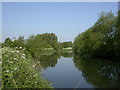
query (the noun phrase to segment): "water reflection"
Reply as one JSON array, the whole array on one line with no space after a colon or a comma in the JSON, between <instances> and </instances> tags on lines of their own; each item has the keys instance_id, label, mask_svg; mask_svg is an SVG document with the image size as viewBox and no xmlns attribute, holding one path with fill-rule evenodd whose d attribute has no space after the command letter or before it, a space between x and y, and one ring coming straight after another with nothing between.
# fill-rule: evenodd
<instances>
[{"instance_id":1,"label":"water reflection","mask_svg":"<svg viewBox=\"0 0 120 90\"><path fill-rule=\"evenodd\" d=\"M48 67L55 67L56 63L57 65L58 60L60 57L61 56L57 53L55 53L51 55L42 55L40 58L40 66L44 69L46 69Z\"/></svg>"},{"instance_id":2,"label":"water reflection","mask_svg":"<svg viewBox=\"0 0 120 90\"><path fill-rule=\"evenodd\" d=\"M66 58L72 58L73 56L73 54L71 53L61 53L60 55Z\"/></svg>"},{"instance_id":3,"label":"water reflection","mask_svg":"<svg viewBox=\"0 0 120 90\"><path fill-rule=\"evenodd\" d=\"M79 79L81 83L80 86L81 87L88 87L105 88L120 88L120 62L118 61L103 60L93 59L88 59L82 58L75 56L74 57L72 53L56 53L52 55L46 55L40 56L39 62L40 60L40 67L45 70L41 73L44 73L44 77L54 83L58 83L59 84L55 84L54 87L75 87ZM59 63L58 61L59 59ZM68 75L69 73L69 77ZM49 69L46 69L47 68Z\"/></svg>"},{"instance_id":4,"label":"water reflection","mask_svg":"<svg viewBox=\"0 0 120 90\"><path fill-rule=\"evenodd\" d=\"M57 65L58 60L60 57L61 56L68 58L68 57L71 58L72 57L72 53L55 53L51 55L44 55L40 56L40 60L39 58L41 68L44 69L48 68L49 67L55 67L56 63Z\"/></svg>"},{"instance_id":5,"label":"water reflection","mask_svg":"<svg viewBox=\"0 0 120 90\"><path fill-rule=\"evenodd\" d=\"M85 77L86 81L95 86L95 87L104 88L120 88L120 62L116 61L100 60L92 59L92 60L90 59L80 58L76 56L72 57L74 58L74 63L76 67L77 67L79 71L83 71L82 72L83 77Z\"/></svg>"}]
</instances>

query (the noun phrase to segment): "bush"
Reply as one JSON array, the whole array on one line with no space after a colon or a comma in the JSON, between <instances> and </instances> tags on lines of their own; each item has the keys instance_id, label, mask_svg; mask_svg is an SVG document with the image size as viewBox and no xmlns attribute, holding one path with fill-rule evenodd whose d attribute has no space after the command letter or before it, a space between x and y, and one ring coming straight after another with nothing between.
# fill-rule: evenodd
<instances>
[{"instance_id":1,"label":"bush","mask_svg":"<svg viewBox=\"0 0 120 90\"><path fill-rule=\"evenodd\" d=\"M5 47L1 49L0 48L0 52L2 52L2 88L9 88L7 87L14 88L51 88L51 87L48 81L44 80L41 79L39 74L35 68L35 65L31 63L33 63L33 62L32 58L28 52L24 49L19 50L10 48L9 47Z\"/></svg>"}]
</instances>

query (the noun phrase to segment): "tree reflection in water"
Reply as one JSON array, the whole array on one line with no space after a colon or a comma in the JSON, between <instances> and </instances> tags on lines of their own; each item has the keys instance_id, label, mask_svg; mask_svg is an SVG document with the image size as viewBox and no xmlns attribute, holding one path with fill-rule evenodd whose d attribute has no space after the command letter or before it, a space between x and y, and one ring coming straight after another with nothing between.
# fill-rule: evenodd
<instances>
[{"instance_id":1,"label":"tree reflection in water","mask_svg":"<svg viewBox=\"0 0 120 90\"><path fill-rule=\"evenodd\" d=\"M82 74L85 78L87 82L93 85L97 88L120 88L120 62L118 61L112 61L112 60L110 61L106 60L90 59L81 58L76 56L73 57L75 66L79 69L78 70L82 71Z\"/></svg>"},{"instance_id":2,"label":"tree reflection in water","mask_svg":"<svg viewBox=\"0 0 120 90\"><path fill-rule=\"evenodd\" d=\"M40 60L39 58L41 68L44 69L46 69L48 67L55 67L56 63L57 65L58 60L60 57L61 56L68 58L68 57L71 58L72 57L72 53L55 53L51 55L44 55L40 56Z\"/></svg>"},{"instance_id":3,"label":"tree reflection in water","mask_svg":"<svg viewBox=\"0 0 120 90\"><path fill-rule=\"evenodd\" d=\"M61 53L60 55L66 58L72 58L73 57L73 53Z\"/></svg>"},{"instance_id":4,"label":"tree reflection in water","mask_svg":"<svg viewBox=\"0 0 120 90\"><path fill-rule=\"evenodd\" d=\"M55 67L56 63L57 65L58 60L60 57L61 56L57 53L55 53L51 55L42 55L39 60L40 60L40 67L41 65L42 69L46 69L48 67Z\"/></svg>"}]
</instances>

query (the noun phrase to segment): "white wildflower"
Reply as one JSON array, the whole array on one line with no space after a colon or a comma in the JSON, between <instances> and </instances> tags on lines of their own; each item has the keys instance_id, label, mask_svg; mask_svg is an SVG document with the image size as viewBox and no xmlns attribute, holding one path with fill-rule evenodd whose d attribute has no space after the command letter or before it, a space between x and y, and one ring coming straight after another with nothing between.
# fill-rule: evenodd
<instances>
[{"instance_id":1,"label":"white wildflower","mask_svg":"<svg viewBox=\"0 0 120 90\"><path fill-rule=\"evenodd\" d=\"M15 51L10 51L13 53Z\"/></svg>"},{"instance_id":2,"label":"white wildflower","mask_svg":"<svg viewBox=\"0 0 120 90\"><path fill-rule=\"evenodd\" d=\"M1 61L0 64L2 63Z\"/></svg>"},{"instance_id":3,"label":"white wildflower","mask_svg":"<svg viewBox=\"0 0 120 90\"><path fill-rule=\"evenodd\" d=\"M35 65L32 66L35 67Z\"/></svg>"},{"instance_id":4,"label":"white wildflower","mask_svg":"<svg viewBox=\"0 0 120 90\"><path fill-rule=\"evenodd\" d=\"M38 64L40 63L39 61Z\"/></svg>"},{"instance_id":5,"label":"white wildflower","mask_svg":"<svg viewBox=\"0 0 120 90\"><path fill-rule=\"evenodd\" d=\"M9 63L13 63L11 60Z\"/></svg>"},{"instance_id":6,"label":"white wildflower","mask_svg":"<svg viewBox=\"0 0 120 90\"><path fill-rule=\"evenodd\" d=\"M21 49L22 49L22 47L18 47Z\"/></svg>"},{"instance_id":7,"label":"white wildflower","mask_svg":"<svg viewBox=\"0 0 120 90\"><path fill-rule=\"evenodd\" d=\"M16 70L17 70L17 68L13 69Z\"/></svg>"},{"instance_id":8,"label":"white wildflower","mask_svg":"<svg viewBox=\"0 0 120 90\"><path fill-rule=\"evenodd\" d=\"M37 83L36 81L35 83Z\"/></svg>"},{"instance_id":9,"label":"white wildflower","mask_svg":"<svg viewBox=\"0 0 120 90\"><path fill-rule=\"evenodd\" d=\"M24 55L23 57L22 55L21 58L25 59Z\"/></svg>"},{"instance_id":10,"label":"white wildflower","mask_svg":"<svg viewBox=\"0 0 120 90\"><path fill-rule=\"evenodd\" d=\"M17 60L17 58L12 58L15 60Z\"/></svg>"},{"instance_id":11,"label":"white wildflower","mask_svg":"<svg viewBox=\"0 0 120 90\"><path fill-rule=\"evenodd\" d=\"M25 56L25 54L22 55Z\"/></svg>"},{"instance_id":12,"label":"white wildflower","mask_svg":"<svg viewBox=\"0 0 120 90\"><path fill-rule=\"evenodd\" d=\"M15 51L18 52L20 51Z\"/></svg>"},{"instance_id":13,"label":"white wildflower","mask_svg":"<svg viewBox=\"0 0 120 90\"><path fill-rule=\"evenodd\" d=\"M10 70L6 70L7 74L9 71Z\"/></svg>"}]
</instances>

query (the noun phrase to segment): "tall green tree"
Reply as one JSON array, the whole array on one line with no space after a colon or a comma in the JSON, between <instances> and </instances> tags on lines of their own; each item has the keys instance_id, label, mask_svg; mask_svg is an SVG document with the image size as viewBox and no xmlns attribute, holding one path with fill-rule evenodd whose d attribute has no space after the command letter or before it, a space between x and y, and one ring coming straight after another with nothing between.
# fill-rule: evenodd
<instances>
[{"instance_id":1,"label":"tall green tree","mask_svg":"<svg viewBox=\"0 0 120 90\"><path fill-rule=\"evenodd\" d=\"M117 19L119 16L118 17L114 16L112 12L107 12L109 13L102 12L100 15L100 16L96 23L90 28L81 34L78 35L75 39L73 49L74 53L78 54L79 55L89 56L96 57L117 57L119 52L118 49L119 51L119 44L120 46L119 42L120 38L118 37L120 37L119 32L120 31L118 25L119 27Z\"/></svg>"},{"instance_id":2,"label":"tall green tree","mask_svg":"<svg viewBox=\"0 0 120 90\"><path fill-rule=\"evenodd\" d=\"M45 34L40 34L33 36L33 35L28 38L27 41L26 46L27 48L33 56L34 57L39 57L45 49L46 48L54 48L57 52L58 48L58 41L57 36L53 33L43 33Z\"/></svg>"}]
</instances>

